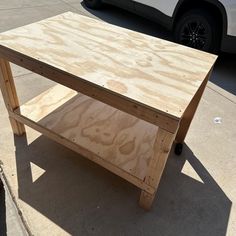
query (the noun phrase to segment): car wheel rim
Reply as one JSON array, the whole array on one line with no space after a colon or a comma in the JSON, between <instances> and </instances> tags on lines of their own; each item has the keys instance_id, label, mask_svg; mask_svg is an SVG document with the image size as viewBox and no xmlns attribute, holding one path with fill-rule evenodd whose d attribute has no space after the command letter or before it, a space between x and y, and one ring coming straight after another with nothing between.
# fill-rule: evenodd
<instances>
[{"instance_id":1,"label":"car wheel rim","mask_svg":"<svg viewBox=\"0 0 236 236\"><path fill-rule=\"evenodd\" d=\"M207 26L206 28L203 23L198 21L190 21L188 22L187 22L183 25L180 36L180 43L198 49L204 49L208 43L210 35L209 34L207 30Z\"/></svg>"}]
</instances>

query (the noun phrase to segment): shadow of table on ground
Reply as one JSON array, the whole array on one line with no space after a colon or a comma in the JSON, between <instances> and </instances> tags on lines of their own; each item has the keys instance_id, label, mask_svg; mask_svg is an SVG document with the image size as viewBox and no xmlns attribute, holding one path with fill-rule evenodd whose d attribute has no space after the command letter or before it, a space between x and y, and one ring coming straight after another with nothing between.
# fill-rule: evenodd
<instances>
[{"instance_id":1,"label":"shadow of table on ground","mask_svg":"<svg viewBox=\"0 0 236 236\"><path fill-rule=\"evenodd\" d=\"M77 154L43 136L39 137L31 143L27 145L27 137L22 137L15 137L17 174L19 189L19 198L28 204L67 232L73 235L179 235L202 235L208 235L221 236L226 234L227 227L231 206L231 202L190 149L186 145L182 156L177 157L172 153L169 159L162 178L152 210L147 213L137 205L140 192L137 188L95 164L81 157ZM182 173L183 165L188 161L203 182L198 181ZM44 171L34 173L32 166Z\"/></svg>"},{"instance_id":2,"label":"shadow of table on ground","mask_svg":"<svg viewBox=\"0 0 236 236\"><path fill-rule=\"evenodd\" d=\"M87 8L83 2L82 1L81 5L87 12L96 17L108 23L125 28L142 33L168 40L173 41L173 38L171 32L167 30L162 26L156 23L144 18L125 10L109 5L104 5L104 7L100 10L94 10Z\"/></svg>"},{"instance_id":3,"label":"shadow of table on ground","mask_svg":"<svg viewBox=\"0 0 236 236\"><path fill-rule=\"evenodd\" d=\"M0 180L0 234L1 236L5 236L7 235L6 220L6 209L5 192L4 187L2 183L1 182L1 178Z\"/></svg>"}]
</instances>

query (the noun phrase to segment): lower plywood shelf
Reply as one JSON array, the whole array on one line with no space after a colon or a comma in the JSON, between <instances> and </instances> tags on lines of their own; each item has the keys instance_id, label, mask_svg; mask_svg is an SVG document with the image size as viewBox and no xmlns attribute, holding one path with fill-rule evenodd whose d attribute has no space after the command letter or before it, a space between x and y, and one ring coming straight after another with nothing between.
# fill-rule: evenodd
<instances>
[{"instance_id":1,"label":"lower plywood shelf","mask_svg":"<svg viewBox=\"0 0 236 236\"><path fill-rule=\"evenodd\" d=\"M23 105L14 112L15 118L29 126L48 136L94 161L138 186L151 192L153 191L143 182L145 177L149 161L153 153L153 147L158 127L137 118L91 98L61 85L56 85Z\"/></svg>"}]
</instances>

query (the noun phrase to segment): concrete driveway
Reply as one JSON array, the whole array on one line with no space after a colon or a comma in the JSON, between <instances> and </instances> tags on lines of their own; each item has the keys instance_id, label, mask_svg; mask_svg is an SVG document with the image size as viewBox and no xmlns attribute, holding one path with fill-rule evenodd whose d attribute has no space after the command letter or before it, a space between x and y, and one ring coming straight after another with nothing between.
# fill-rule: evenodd
<instances>
[{"instance_id":1,"label":"concrete driveway","mask_svg":"<svg viewBox=\"0 0 236 236\"><path fill-rule=\"evenodd\" d=\"M102 168L30 129L27 129L27 137L13 137L8 117L1 95L0 100L0 159L3 163L3 169L11 194L14 198L28 231L34 235L174 235L201 235L212 236L236 235L236 156L235 152L236 134L236 55L221 54L216 64L211 80L208 84L199 108L196 114L187 137L183 153L179 158L171 152L152 210L148 213L138 207L137 203L140 191L135 187L118 177L110 173ZM171 35L158 25L124 11L111 7L107 7L97 12L86 9L80 1L72 0L0 0L0 32L4 31L68 11L75 12L100 19L107 22L155 36L171 40ZM22 103L54 85L54 83L19 67L12 65L14 76L20 99ZM6 220L4 216L9 214L2 212L0 228L4 224L4 235L21 235L17 230L17 218ZM10 200L2 196L0 206L4 205L4 201ZM220 117L220 122L215 122L215 117ZM7 211L13 209L6 206Z\"/></svg>"}]
</instances>

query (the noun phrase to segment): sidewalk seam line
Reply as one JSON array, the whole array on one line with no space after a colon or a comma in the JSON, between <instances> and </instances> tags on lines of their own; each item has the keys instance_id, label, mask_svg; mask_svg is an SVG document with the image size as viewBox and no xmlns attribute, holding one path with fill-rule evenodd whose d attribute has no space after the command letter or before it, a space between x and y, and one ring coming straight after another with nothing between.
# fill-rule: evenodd
<instances>
[{"instance_id":1,"label":"sidewalk seam line","mask_svg":"<svg viewBox=\"0 0 236 236\"><path fill-rule=\"evenodd\" d=\"M215 92L229 101L235 104L236 106L236 102L227 97L219 92L212 88L208 85L207 84L207 88L208 88Z\"/></svg>"}]
</instances>

